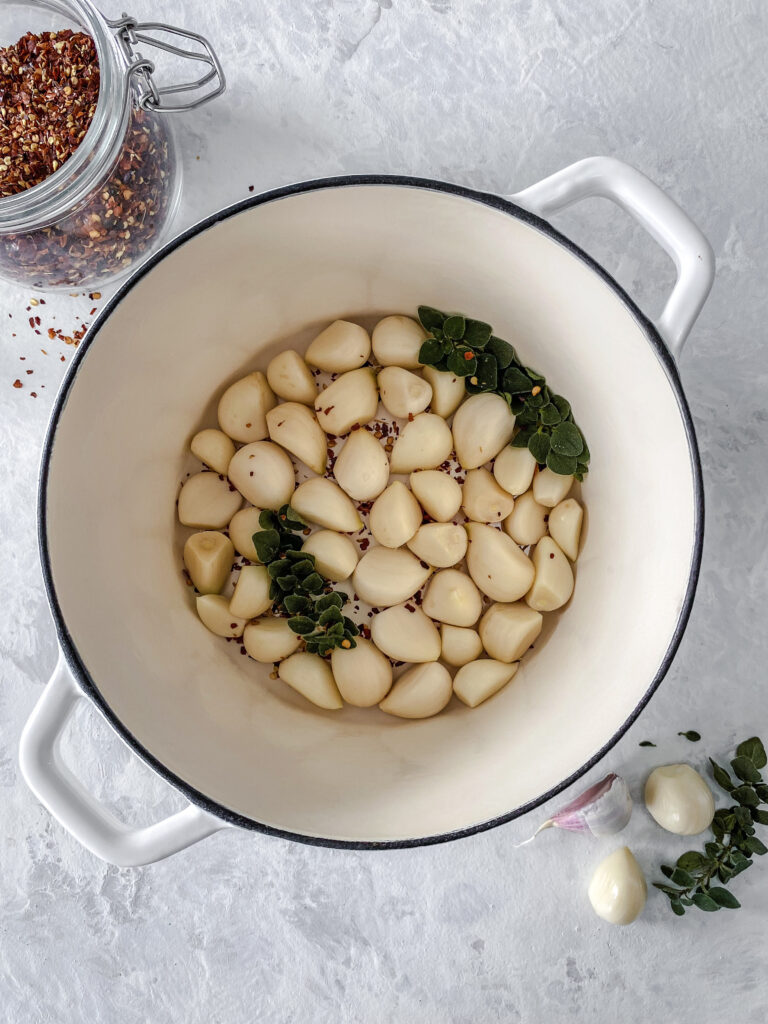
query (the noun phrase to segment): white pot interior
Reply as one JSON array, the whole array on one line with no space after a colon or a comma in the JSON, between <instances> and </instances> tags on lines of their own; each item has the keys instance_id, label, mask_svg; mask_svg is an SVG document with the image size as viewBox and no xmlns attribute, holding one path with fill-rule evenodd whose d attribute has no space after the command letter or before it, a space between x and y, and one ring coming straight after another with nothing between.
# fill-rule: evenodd
<instances>
[{"instance_id":1,"label":"white pot interior","mask_svg":"<svg viewBox=\"0 0 768 1024\"><path fill-rule=\"evenodd\" d=\"M272 828L348 842L410 840L463 829L509 813L548 792L586 764L621 728L643 698L666 657L688 588L695 537L695 486L688 443L674 390L652 344L619 295L583 261L539 228L468 197L418 187L360 184L290 194L236 214L191 238L144 275L119 303L81 359L56 432L47 481L47 529L52 577L64 624L84 666L114 715L148 752L187 785L231 811ZM473 711L455 701L436 719L410 722L365 709L322 712L200 625L180 572L181 529L175 526L174 507L190 436L203 425L215 425L213 398L224 384L265 363L288 339L303 343L331 319L414 312L420 302L487 320L569 400L592 449L592 470L583 487L589 520L573 598L508 688Z\"/></svg>"}]
</instances>

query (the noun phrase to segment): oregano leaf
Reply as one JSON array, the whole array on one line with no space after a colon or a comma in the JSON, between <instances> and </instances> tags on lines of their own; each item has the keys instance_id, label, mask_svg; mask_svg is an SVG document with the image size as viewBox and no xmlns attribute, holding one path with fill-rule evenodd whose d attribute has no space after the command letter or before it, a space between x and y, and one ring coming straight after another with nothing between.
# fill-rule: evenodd
<instances>
[{"instance_id":1,"label":"oregano leaf","mask_svg":"<svg viewBox=\"0 0 768 1024\"><path fill-rule=\"evenodd\" d=\"M466 327L466 319L461 315L451 315L445 319L442 328L445 337L457 341L463 339Z\"/></svg>"},{"instance_id":2,"label":"oregano leaf","mask_svg":"<svg viewBox=\"0 0 768 1024\"><path fill-rule=\"evenodd\" d=\"M418 307L418 318L425 330L430 331L434 329L442 329L444 323L447 315L441 312L441 311L429 306L422 305Z\"/></svg>"},{"instance_id":3,"label":"oregano leaf","mask_svg":"<svg viewBox=\"0 0 768 1024\"><path fill-rule=\"evenodd\" d=\"M553 429L551 441L552 450L559 455L571 457L582 455L584 445L580 430L573 423L563 422Z\"/></svg>"},{"instance_id":4,"label":"oregano leaf","mask_svg":"<svg viewBox=\"0 0 768 1024\"><path fill-rule=\"evenodd\" d=\"M752 737L738 745L736 753L740 757L746 757L754 764L755 768L760 769L764 767L768 764L768 758L762 742L758 737Z\"/></svg>"}]
</instances>

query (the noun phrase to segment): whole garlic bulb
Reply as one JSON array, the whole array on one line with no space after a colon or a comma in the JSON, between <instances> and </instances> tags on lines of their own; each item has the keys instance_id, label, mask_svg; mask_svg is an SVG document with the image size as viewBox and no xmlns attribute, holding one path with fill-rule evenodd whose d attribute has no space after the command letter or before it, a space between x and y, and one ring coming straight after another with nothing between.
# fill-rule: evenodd
<instances>
[{"instance_id":1,"label":"whole garlic bulb","mask_svg":"<svg viewBox=\"0 0 768 1024\"><path fill-rule=\"evenodd\" d=\"M673 764L659 767L650 773L645 789L645 803L650 814L659 825L672 833L680 835L696 835L708 828L713 820L715 809L713 794L702 776L688 764Z\"/></svg>"},{"instance_id":2,"label":"whole garlic bulb","mask_svg":"<svg viewBox=\"0 0 768 1024\"><path fill-rule=\"evenodd\" d=\"M593 908L598 916L612 924L627 925L634 921L643 910L647 897L647 885L643 874L635 858L628 847L624 846L615 851L603 860L597 867L589 884L588 895Z\"/></svg>"}]
</instances>

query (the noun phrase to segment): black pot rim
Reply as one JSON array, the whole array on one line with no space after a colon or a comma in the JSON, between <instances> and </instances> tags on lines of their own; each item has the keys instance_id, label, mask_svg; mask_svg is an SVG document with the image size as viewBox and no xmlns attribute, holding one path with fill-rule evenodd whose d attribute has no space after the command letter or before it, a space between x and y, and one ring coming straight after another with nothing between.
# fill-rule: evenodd
<instances>
[{"instance_id":1,"label":"black pot rim","mask_svg":"<svg viewBox=\"0 0 768 1024\"><path fill-rule=\"evenodd\" d=\"M60 645L76 681L124 741L158 774L194 804L231 825L311 845L342 849L398 849L432 845L474 835L521 817L560 793L596 766L636 721L668 672L689 620L700 571L704 530L704 496L700 456L691 414L674 360L655 327L608 272L578 246L551 226L548 222L504 198L441 181L408 176L371 174L329 177L289 185L255 195L204 218L162 247L128 278L100 312L83 341L60 387L46 434L40 468L38 496L38 539L44 582ZM502 815L465 828L419 838L382 841L349 841L313 836L275 828L228 809L185 782L148 751L114 713L87 670L70 635L57 596L53 580L47 534L47 484L57 426L80 367L110 315L140 279L169 254L195 236L222 221L257 206L302 193L334 188L383 185L397 186L443 192L488 206L533 226L568 250L601 278L616 293L644 333L663 367L676 398L689 448L694 488L695 534L687 586L675 630L655 676L630 716L591 759L561 782L537 798Z\"/></svg>"}]
</instances>

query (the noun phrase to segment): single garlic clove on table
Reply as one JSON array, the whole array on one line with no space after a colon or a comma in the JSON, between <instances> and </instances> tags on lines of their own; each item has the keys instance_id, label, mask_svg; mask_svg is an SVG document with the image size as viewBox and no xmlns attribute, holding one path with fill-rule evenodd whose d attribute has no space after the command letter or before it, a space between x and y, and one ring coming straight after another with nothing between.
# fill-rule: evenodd
<instances>
[{"instance_id":1,"label":"single garlic clove on table","mask_svg":"<svg viewBox=\"0 0 768 1024\"><path fill-rule=\"evenodd\" d=\"M387 411L393 416L404 419L424 411L430 403L432 392L431 385L421 377L399 366L387 366L382 369L378 376L378 385L382 403Z\"/></svg>"},{"instance_id":2,"label":"single garlic clove on table","mask_svg":"<svg viewBox=\"0 0 768 1024\"><path fill-rule=\"evenodd\" d=\"M327 440L326 435L311 410L305 405L295 402L286 402L278 405L267 413L266 418L270 439L292 454L318 475L324 474L327 462Z\"/></svg>"},{"instance_id":3,"label":"single garlic clove on table","mask_svg":"<svg viewBox=\"0 0 768 1024\"><path fill-rule=\"evenodd\" d=\"M593 908L599 917L611 924L626 925L632 923L643 910L647 897L647 885L642 871L630 850L625 846L613 852L598 865L589 884L588 895Z\"/></svg>"},{"instance_id":4,"label":"single garlic clove on table","mask_svg":"<svg viewBox=\"0 0 768 1024\"><path fill-rule=\"evenodd\" d=\"M713 794L702 776L688 764L673 764L656 768L649 776L645 789L645 801L648 811L659 825L672 833L680 835L698 835L711 825L715 810Z\"/></svg>"},{"instance_id":5,"label":"single garlic clove on table","mask_svg":"<svg viewBox=\"0 0 768 1024\"><path fill-rule=\"evenodd\" d=\"M217 594L206 594L196 597L196 607L199 618L207 628L217 636L226 637L240 637L243 633L247 619L235 615L231 610L229 600L221 595Z\"/></svg>"},{"instance_id":6,"label":"single garlic clove on table","mask_svg":"<svg viewBox=\"0 0 768 1024\"><path fill-rule=\"evenodd\" d=\"M336 683L344 701L356 707L371 707L382 701L392 686L393 671L391 661L375 647L371 641L359 636L355 640L356 646L350 649L338 648L334 649L331 655L331 666Z\"/></svg>"},{"instance_id":7,"label":"single garlic clove on table","mask_svg":"<svg viewBox=\"0 0 768 1024\"><path fill-rule=\"evenodd\" d=\"M535 500L540 504L551 508L557 505L566 498L573 484L573 477L554 473L549 467L539 470L534 474L532 489Z\"/></svg>"},{"instance_id":8,"label":"single garlic clove on table","mask_svg":"<svg viewBox=\"0 0 768 1024\"><path fill-rule=\"evenodd\" d=\"M574 578L570 563L552 538L547 536L541 539L534 550L532 560L535 571L535 579L525 599L530 607L541 612L552 611L563 606L571 597L574 587Z\"/></svg>"},{"instance_id":9,"label":"single garlic clove on table","mask_svg":"<svg viewBox=\"0 0 768 1024\"><path fill-rule=\"evenodd\" d=\"M366 429L358 429L349 435L336 459L333 469L333 475L340 486L354 501L366 501L374 499L386 488L389 478L389 460L386 452L375 436Z\"/></svg>"},{"instance_id":10,"label":"single garlic clove on table","mask_svg":"<svg viewBox=\"0 0 768 1024\"><path fill-rule=\"evenodd\" d=\"M375 359L382 367L397 366L409 369L415 369L421 366L418 356L422 345L427 336L426 332L417 321L402 315L393 315L384 318L377 323L372 334L372 348Z\"/></svg>"},{"instance_id":11,"label":"single garlic clove on table","mask_svg":"<svg viewBox=\"0 0 768 1024\"><path fill-rule=\"evenodd\" d=\"M249 506L238 511L233 517L229 524L229 536L237 552L242 556L252 562L261 563L253 542L253 535L262 529L259 523L260 508Z\"/></svg>"},{"instance_id":12,"label":"single garlic clove on table","mask_svg":"<svg viewBox=\"0 0 768 1024\"><path fill-rule=\"evenodd\" d=\"M510 663L519 660L535 641L541 632L543 624L543 616L522 601L512 603L495 603L485 613L480 621L479 632L483 646L490 657L499 661Z\"/></svg>"},{"instance_id":13,"label":"single garlic clove on table","mask_svg":"<svg viewBox=\"0 0 768 1024\"><path fill-rule=\"evenodd\" d=\"M392 660L417 663L436 661L440 655L441 646L439 633L433 622L415 605L409 607L404 603L389 608L374 615L371 621L371 637L376 646Z\"/></svg>"},{"instance_id":14,"label":"single garlic clove on table","mask_svg":"<svg viewBox=\"0 0 768 1024\"><path fill-rule=\"evenodd\" d=\"M314 477L299 485L290 500L291 505L298 514L307 521L329 529L344 533L357 532L363 525L355 506L337 484L323 477Z\"/></svg>"},{"instance_id":15,"label":"single garlic clove on table","mask_svg":"<svg viewBox=\"0 0 768 1024\"><path fill-rule=\"evenodd\" d=\"M242 568L238 577L232 597L229 604L230 611L243 619L248 620L258 617L268 611L273 604L270 594L271 581L266 567L262 565L250 565Z\"/></svg>"},{"instance_id":16,"label":"single garlic clove on table","mask_svg":"<svg viewBox=\"0 0 768 1024\"><path fill-rule=\"evenodd\" d=\"M470 575L480 590L494 601L511 602L518 600L528 592L534 579L534 567L531 561L510 538L499 530L486 524L466 523L469 542L467 556L467 565Z\"/></svg>"},{"instance_id":17,"label":"single garlic clove on table","mask_svg":"<svg viewBox=\"0 0 768 1024\"><path fill-rule=\"evenodd\" d=\"M219 400L217 413L219 424L223 432L236 441L247 443L261 440L267 437L266 413L276 404L276 399L263 373L257 371L235 382L226 389Z\"/></svg>"},{"instance_id":18,"label":"single garlic clove on table","mask_svg":"<svg viewBox=\"0 0 768 1024\"><path fill-rule=\"evenodd\" d=\"M373 369L369 366L343 373L316 397L314 405L318 421L322 429L330 434L338 436L346 435L354 427L362 427L375 418L378 408L378 393Z\"/></svg>"},{"instance_id":19,"label":"single garlic clove on table","mask_svg":"<svg viewBox=\"0 0 768 1024\"><path fill-rule=\"evenodd\" d=\"M452 432L443 418L431 413L421 413L405 425L394 445L391 456L391 472L396 474L409 473L415 470L435 468L447 460L453 448Z\"/></svg>"},{"instance_id":20,"label":"single garlic clove on table","mask_svg":"<svg viewBox=\"0 0 768 1024\"><path fill-rule=\"evenodd\" d=\"M462 494L462 507L468 519L478 522L494 523L499 522L509 516L515 504L513 496L502 489L488 470L484 468L478 468L469 471L466 476Z\"/></svg>"},{"instance_id":21,"label":"single garlic clove on table","mask_svg":"<svg viewBox=\"0 0 768 1024\"><path fill-rule=\"evenodd\" d=\"M292 631L286 619L267 615L259 617L244 628L243 643L249 656L260 663L274 663L290 656L299 646L302 637Z\"/></svg>"},{"instance_id":22,"label":"single garlic clove on table","mask_svg":"<svg viewBox=\"0 0 768 1024\"><path fill-rule=\"evenodd\" d=\"M583 518L583 508L575 499L569 498L562 501L550 511L548 523L549 531L552 537L567 556L573 562L577 561Z\"/></svg>"},{"instance_id":23,"label":"single garlic clove on table","mask_svg":"<svg viewBox=\"0 0 768 1024\"><path fill-rule=\"evenodd\" d=\"M373 607L384 608L400 604L415 594L429 577L431 571L429 567L421 564L419 560L407 551L379 546L373 546L362 556L353 574L353 586L356 594L364 601Z\"/></svg>"},{"instance_id":24,"label":"single garlic clove on table","mask_svg":"<svg viewBox=\"0 0 768 1024\"><path fill-rule=\"evenodd\" d=\"M509 664L490 659L480 659L464 664L459 670L454 678L453 689L459 699L471 708L476 707L501 690L515 676L520 663Z\"/></svg>"},{"instance_id":25,"label":"single garlic clove on table","mask_svg":"<svg viewBox=\"0 0 768 1024\"><path fill-rule=\"evenodd\" d=\"M459 627L444 623L440 626L441 636L441 656L444 661L453 666L460 667L479 658L483 650L482 642L477 631L470 628Z\"/></svg>"},{"instance_id":26,"label":"single garlic clove on table","mask_svg":"<svg viewBox=\"0 0 768 1024\"><path fill-rule=\"evenodd\" d=\"M321 332L310 344L305 355L306 361L321 370L331 373L344 373L363 366L370 357L371 349L371 341L368 333L362 326L343 320L336 320Z\"/></svg>"},{"instance_id":27,"label":"single garlic clove on table","mask_svg":"<svg viewBox=\"0 0 768 1024\"><path fill-rule=\"evenodd\" d=\"M513 509L504 522L503 527L505 531L517 544L525 546L536 544L547 532L547 517L550 510L545 506L538 504L533 497L533 492L529 490L517 498Z\"/></svg>"},{"instance_id":28,"label":"single garlic clove on table","mask_svg":"<svg viewBox=\"0 0 768 1024\"><path fill-rule=\"evenodd\" d=\"M230 481L244 497L254 505L262 509L278 509L289 501L294 490L295 480L294 468L290 458L281 447L270 441L258 441L244 446L237 451L230 463L228 473Z\"/></svg>"},{"instance_id":29,"label":"single garlic clove on table","mask_svg":"<svg viewBox=\"0 0 768 1024\"><path fill-rule=\"evenodd\" d=\"M454 517L460 508L462 497L462 488L455 479L443 471L434 469L411 472L409 480L411 489L424 510L431 518L439 523L446 523Z\"/></svg>"},{"instance_id":30,"label":"single garlic clove on table","mask_svg":"<svg viewBox=\"0 0 768 1024\"><path fill-rule=\"evenodd\" d=\"M476 622L482 612L482 597L476 585L467 574L451 568L438 571L431 580L423 598L422 607L426 615L433 619L459 627L470 627Z\"/></svg>"},{"instance_id":31,"label":"single garlic clove on table","mask_svg":"<svg viewBox=\"0 0 768 1024\"><path fill-rule=\"evenodd\" d=\"M291 655L281 662L278 668L279 678L285 682L312 703L326 710L338 710L344 706L334 679L331 668L325 660L317 655L305 652L298 652Z\"/></svg>"},{"instance_id":32,"label":"single garlic clove on table","mask_svg":"<svg viewBox=\"0 0 768 1024\"><path fill-rule=\"evenodd\" d=\"M411 539L419 528L422 521L422 510L410 490L401 481L393 481L374 502L369 515L369 529L378 544L391 548L398 548Z\"/></svg>"},{"instance_id":33,"label":"single garlic clove on table","mask_svg":"<svg viewBox=\"0 0 768 1024\"><path fill-rule=\"evenodd\" d=\"M267 368L267 379L270 387L275 394L287 401L298 402L307 405L313 405L317 392L317 387L312 373L304 359L294 350L287 349L281 352L270 361Z\"/></svg>"},{"instance_id":34,"label":"single garlic clove on table","mask_svg":"<svg viewBox=\"0 0 768 1024\"><path fill-rule=\"evenodd\" d=\"M308 537L302 546L302 551L314 556L316 568L320 574L334 582L340 582L346 580L354 571L359 559L358 549L353 541L345 535L329 530L319 530Z\"/></svg>"},{"instance_id":35,"label":"single garlic clove on table","mask_svg":"<svg viewBox=\"0 0 768 1024\"><path fill-rule=\"evenodd\" d=\"M225 528L242 504L242 496L231 486L227 478L213 472L200 472L189 477L183 485L178 498L178 516L182 525L213 530Z\"/></svg>"},{"instance_id":36,"label":"single garlic clove on table","mask_svg":"<svg viewBox=\"0 0 768 1024\"><path fill-rule=\"evenodd\" d=\"M484 393L471 396L458 408L453 421L454 441L458 460L462 467L468 470L477 468L495 458L510 441L514 431L515 417L505 399L493 393Z\"/></svg>"},{"instance_id":37,"label":"single garlic clove on table","mask_svg":"<svg viewBox=\"0 0 768 1024\"><path fill-rule=\"evenodd\" d=\"M468 542L466 531L463 526L440 522L421 525L407 544L408 548L421 560L436 568L448 568L460 562L465 556Z\"/></svg>"},{"instance_id":38,"label":"single garlic clove on table","mask_svg":"<svg viewBox=\"0 0 768 1024\"><path fill-rule=\"evenodd\" d=\"M499 452L494 462L493 474L502 488L509 493L516 496L524 493L531 485L536 465L536 461L527 448L516 448L508 445Z\"/></svg>"},{"instance_id":39,"label":"single garlic clove on table","mask_svg":"<svg viewBox=\"0 0 768 1024\"><path fill-rule=\"evenodd\" d=\"M416 665L402 674L379 706L381 710L389 714L408 719L423 719L437 714L445 708L452 696L452 680L449 671L437 661Z\"/></svg>"},{"instance_id":40,"label":"single garlic clove on table","mask_svg":"<svg viewBox=\"0 0 768 1024\"><path fill-rule=\"evenodd\" d=\"M430 411L446 419L454 413L466 396L465 378L457 376L449 371L441 371L429 366L425 366L422 372L424 377L432 388L432 397L430 405Z\"/></svg>"},{"instance_id":41,"label":"single garlic clove on table","mask_svg":"<svg viewBox=\"0 0 768 1024\"><path fill-rule=\"evenodd\" d=\"M202 594L218 594L223 587L230 573L234 557L234 548L231 540L222 533L215 531L206 531L194 534L188 538L184 546L183 559L185 566L196 589Z\"/></svg>"},{"instance_id":42,"label":"single garlic clove on table","mask_svg":"<svg viewBox=\"0 0 768 1024\"><path fill-rule=\"evenodd\" d=\"M190 444L190 449L195 456L218 474L226 475L230 461L235 452L235 446L231 439L222 431L210 428L196 433Z\"/></svg>"}]
</instances>

